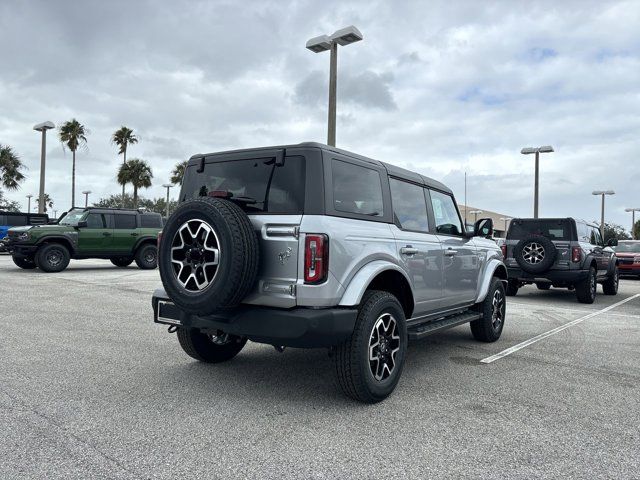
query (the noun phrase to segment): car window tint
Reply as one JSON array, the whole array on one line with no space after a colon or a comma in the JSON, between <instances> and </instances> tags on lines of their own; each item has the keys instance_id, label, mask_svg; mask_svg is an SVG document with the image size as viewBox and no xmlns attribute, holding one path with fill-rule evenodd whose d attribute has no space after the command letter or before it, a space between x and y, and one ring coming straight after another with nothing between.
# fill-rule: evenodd
<instances>
[{"instance_id":1,"label":"car window tint","mask_svg":"<svg viewBox=\"0 0 640 480\"><path fill-rule=\"evenodd\" d=\"M423 187L396 179L390 177L390 182L393 210L396 221L402 229L425 232L428 232L428 218Z\"/></svg>"},{"instance_id":2,"label":"car window tint","mask_svg":"<svg viewBox=\"0 0 640 480\"><path fill-rule=\"evenodd\" d=\"M591 240L591 229L585 224L577 221L576 225L577 229L578 241L585 242L589 243Z\"/></svg>"},{"instance_id":3,"label":"car window tint","mask_svg":"<svg viewBox=\"0 0 640 480\"><path fill-rule=\"evenodd\" d=\"M87 216L86 220L87 224L87 228L94 228L98 229L100 228L104 228L104 222L103 218L101 214L92 213Z\"/></svg>"},{"instance_id":4,"label":"car window tint","mask_svg":"<svg viewBox=\"0 0 640 480\"><path fill-rule=\"evenodd\" d=\"M384 216L382 189L380 174L374 170L333 159L332 164L333 198L335 211L378 217Z\"/></svg>"},{"instance_id":5,"label":"car window tint","mask_svg":"<svg viewBox=\"0 0 640 480\"><path fill-rule=\"evenodd\" d=\"M8 225L15 226L24 226L28 225L27 219L26 215L8 215Z\"/></svg>"},{"instance_id":6,"label":"car window tint","mask_svg":"<svg viewBox=\"0 0 640 480\"><path fill-rule=\"evenodd\" d=\"M115 223L115 229L136 229L136 215L128 215L118 214L114 215Z\"/></svg>"},{"instance_id":7,"label":"car window tint","mask_svg":"<svg viewBox=\"0 0 640 480\"><path fill-rule=\"evenodd\" d=\"M141 225L142 228L162 228L162 221L160 215L140 215Z\"/></svg>"},{"instance_id":8,"label":"car window tint","mask_svg":"<svg viewBox=\"0 0 640 480\"><path fill-rule=\"evenodd\" d=\"M7 225L7 217L4 215L0 215L0 225Z\"/></svg>"},{"instance_id":9,"label":"car window tint","mask_svg":"<svg viewBox=\"0 0 640 480\"><path fill-rule=\"evenodd\" d=\"M603 243L601 237L600 231L596 228L591 227L591 234L590 243L593 245L603 245Z\"/></svg>"},{"instance_id":10,"label":"car window tint","mask_svg":"<svg viewBox=\"0 0 640 480\"><path fill-rule=\"evenodd\" d=\"M432 205L434 213L434 217L437 233L453 235L459 235L463 234L462 223L459 216L452 196L437 191L431 190L430 195Z\"/></svg>"}]
</instances>

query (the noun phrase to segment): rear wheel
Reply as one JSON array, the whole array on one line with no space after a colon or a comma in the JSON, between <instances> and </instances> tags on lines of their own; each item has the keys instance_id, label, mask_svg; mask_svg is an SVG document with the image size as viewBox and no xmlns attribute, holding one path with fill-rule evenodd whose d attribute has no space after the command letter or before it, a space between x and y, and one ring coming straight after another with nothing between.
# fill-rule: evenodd
<instances>
[{"instance_id":1,"label":"rear wheel","mask_svg":"<svg viewBox=\"0 0 640 480\"><path fill-rule=\"evenodd\" d=\"M215 334L205 334L197 329L180 327L177 332L178 341L185 353L193 358L202 362L211 363L221 363L232 359L241 351L247 342L246 338L223 333Z\"/></svg>"},{"instance_id":2,"label":"rear wheel","mask_svg":"<svg viewBox=\"0 0 640 480\"><path fill-rule=\"evenodd\" d=\"M38 251L35 257L39 268L44 272L51 273L63 271L68 266L70 259L70 255L68 249L63 245L56 243L51 243L42 246Z\"/></svg>"},{"instance_id":3,"label":"rear wheel","mask_svg":"<svg viewBox=\"0 0 640 480\"><path fill-rule=\"evenodd\" d=\"M135 257L135 261L138 267L142 269L155 269L157 266L158 251L156 245L150 244L143 244L136 252Z\"/></svg>"},{"instance_id":4,"label":"rear wheel","mask_svg":"<svg viewBox=\"0 0 640 480\"><path fill-rule=\"evenodd\" d=\"M474 338L479 341L486 342L493 342L499 339L503 330L506 313L506 302L504 285L500 279L494 278L484 301L476 305L476 309L482 314L481 318L470 323L471 331Z\"/></svg>"},{"instance_id":5,"label":"rear wheel","mask_svg":"<svg viewBox=\"0 0 640 480\"><path fill-rule=\"evenodd\" d=\"M615 267L613 272L607 279L603 284L603 290L605 295L616 295L618 291L619 281L619 272L618 267Z\"/></svg>"},{"instance_id":6,"label":"rear wheel","mask_svg":"<svg viewBox=\"0 0 640 480\"><path fill-rule=\"evenodd\" d=\"M597 284L596 279L596 269L592 266L590 268L586 279L580 282L575 285L575 289L577 298L580 303L591 304L595 302Z\"/></svg>"},{"instance_id":7,"label":"rear wheel","mask_svg":"<svg viewBox=\"0 0 640 480\"><path fill-rule=\"evenodd\" d=\"M33 257L29 256L16 255L12 255L12 259L15 265L23 269L35 269L37 266L34 261Z\"/></svg>"},{"instance_id":8,"label":"rear wheel","mask_svg":"<svg viewBox=\"0 0 640 480\"><path fill-rule=\"evenodd\" d=\"M133 258L129 257L117 257L110 259L110 260L112 264L118 267L126 267L128 266L133 262Z\"/></svg>"},{"instance_id":9,"label":"rear wheel","mask_svg":"<svg viewBox=\"0 0 640 480\"><path fill-rule=\"evenodd\" d=\"M517 281L511 280L509 280L507 284L506 291L506 295L509 296L516 296L519 289L519 285Z\"/></svg>"},{"instance_id":10,"label":"rear wheel","mask_svg":"<svg viewBox=\"0 0 640 480\"><path fill-rule=\"evenodd\" d=\"M537 289L542 290L548 290L551 288L551 284L549 283L538 282L536 285Z\"/></svg>"},{"instance_id":11,"label":"rear wheel","mask_svg":"<svg viewBox=\"0 0 640 480\"><path fill-rule=\"evenodd\" d=\"M367 291L361 304L353 333L350 338L338 346L335 353L334 362L338 383L345 394L356 400L367 403L375 403L384 399L392 393L400 378L405 360L408 338L404 312L396 297L386 291Z\"/></svg>"}]
</instances>

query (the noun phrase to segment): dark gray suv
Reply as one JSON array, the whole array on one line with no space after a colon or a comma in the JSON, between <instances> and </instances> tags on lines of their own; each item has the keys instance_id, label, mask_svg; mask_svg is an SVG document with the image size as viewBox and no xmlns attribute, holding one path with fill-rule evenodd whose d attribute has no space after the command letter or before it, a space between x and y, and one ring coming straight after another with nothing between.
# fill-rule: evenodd
<instances>
[{"instance_id":1,"label":"dark gray suv","mask_svg":"<svg viewBox=\"0 0 640 480\"><path fill-rule=\"evenodd\" d=\"M601 283L605 295L616 295L618 290L618 261L611 247L617 245L617 240L611 240L605 245L598 226L570 218L549 218L537 219L520 218L512 220L507 233L506 242L502 247L509 278L506 295L515 296L522 285L535 283L540 290L547 290L551 287L574 289L579 302L591 304L595 301L597 283Z\"/></svg>"}]
</instances>

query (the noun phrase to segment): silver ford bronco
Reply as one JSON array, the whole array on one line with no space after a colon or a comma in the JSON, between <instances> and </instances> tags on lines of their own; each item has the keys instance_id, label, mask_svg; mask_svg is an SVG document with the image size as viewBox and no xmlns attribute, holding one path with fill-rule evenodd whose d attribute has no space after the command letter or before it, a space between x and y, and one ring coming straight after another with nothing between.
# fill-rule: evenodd
<instances>
[{"instance_id":1,"label":"silver ford bronco","mask_svg":"<svg viewBox=\"0 0 640 480\"><path fill-rule=\"evenodd\" d=\"M409 341L469 322L473 337L482 342L494 342L500 337L505 321L505 287L507 273L499 247L490 238L494 227L490 219L477 220L472 233L465 229L452 191L441 183L411 171L322 144L303 144L194 155L188 162L176 211L169 217L159 240L159 265L163 288L153 294L154 320L176 331L180 345L189 356L204 362L225 362L239 353L248 340L284 347L328 348L335 364L338 384L347 395L362 402L376 403L391 394L400 379Z\"/></svg>"}]
</instances>

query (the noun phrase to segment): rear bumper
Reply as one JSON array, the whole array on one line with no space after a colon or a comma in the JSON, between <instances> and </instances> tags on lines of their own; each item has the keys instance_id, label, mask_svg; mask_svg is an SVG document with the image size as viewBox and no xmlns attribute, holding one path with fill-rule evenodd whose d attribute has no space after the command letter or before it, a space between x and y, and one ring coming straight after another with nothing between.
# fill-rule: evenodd
<instances>
[{"instance_id":1,"label":"rear bumper","mask_svg":"<svg viewBox=\"0 0 640 480\"><path fill-rule=\"evenodd\" d=\"M197 316L182 311L170 301L163 289L159 289L154 292L152 300L154 315L154 322L163 324L197 328L208 330L220 330L230 334L244 336L255 342L283 346L307 348L326 347L336 345L346 340L353 332L358 310L349 308L325 308L319 309L303 308L283 309L242 305L235 309L206 316Z\"/></svg>"},{"instance_id":2,"label":"rear bumper","mask_svg":"<svg viewBox=\"0 0 640 480\"><path fill-rule=\"evenodd\" d=\"M517 280L527 282L544 281L561 284L572 284L583 280L587 278L589 270L551 270L538 274L532 274L524 272L521 268L508 267L508 278L511 280Z\"/></svg>"}]
</instances>

